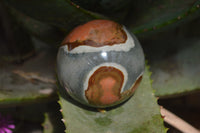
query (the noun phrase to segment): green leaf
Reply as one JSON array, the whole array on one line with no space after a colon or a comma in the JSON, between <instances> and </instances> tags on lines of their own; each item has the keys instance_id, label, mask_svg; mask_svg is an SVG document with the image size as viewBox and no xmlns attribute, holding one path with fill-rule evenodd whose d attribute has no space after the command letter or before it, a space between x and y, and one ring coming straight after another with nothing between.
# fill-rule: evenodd
<instances>
[{"instance_id":1,"label":"green leaf","mask_svg":"<svg viewBox=\"0 0 200 133\"><path fill-rule=\"evenodd\" d=\"M64 31L68 31L68 33L71 29L80 24L94 19L104 18L106 18L98 14L85 10L71 2L70 0L47 0L43 1L39 0L22 0L18 1L14 0L6 0L5 3L6 3L10 6L13 7L27 15L45 23L56 26L60 28Z\"/></svg>"},{"instance_id":2,"label":"green leaf","mask_svg":"<svg viewBox=\"0 0 200 133\"><path fill-rule=\"evenodd\" d=\"M42 132L47 133L53 133L53 125L50 120L49 116L46 112L45 115L45 120L43 124L42 125L44 129L44 131Z\"/></svg>"},{"instance_id":3,"label":"green leaf","mask_svg":"<svg viewBox=\"0 0 200 133\"><path fill-rule=\"evenodd\" d=\"M87 1L74 0L74 3L68 0L48 0L44 1L36 0L20 0L20 2L15 0L4 0L8 5L29 16L42 22L59 27L63 31L68 32L76 26L87 21L95 19L104 19L107 18L99 14L103 14L111 19L115 20L121 23L126 25L133 33L137 34L146 33L148 31L153 31L173 24L177 25L186 20L191 20L198 16L200 11L199 4L200 6L200 0L186 0L188 1L181 0L173 1L169 0L151 1L142 0L138 1L132 1L128 0L125 2L121 0L114 2L110 0L94 1L87 0ZM76 3L80 5L76 5Z\"/></svg>"},{"instance_id":4,"label":"green leaf","mask_svg":"<svg viewBox=\"0 0 200 133\"><path fill-rule=\"evenodd\" d=\"M159 53L163 53L158 56L154 55L154 59L151 60L151 69L153 73L152 75L153 83L153 88L156 90L155 95L161 97L170 97L194 91L200 90L200 40L198 39L193 39L183 38L179 40L167 41L168 45L160 45L165 47L160 48Z\"/></svg>"},{"instance_id":5,"label":"green leaf","mask_svg":"<svg viewBox=\"0 0 200 133\"><path fill-rule=\"evenodd\" d=\"M38 54L38 55L32 58L27 61L25 61L23 65L12 65L8 63L5 62L5 57L2 61L3 56L2 58L0 55L0 105L10 105L23 104L26 102L34 102L44 100L53 100L57 99L55 91L56 86L54 82L55 78L54 73L55 65L54 67L55 59L55 54L51 53L47 53L44 51L39 53ZM0 51L3 50L2 48Z\"/></svg>"},{"instance_id":6,"label":"green leaf","mask_svg":"<svg viewBox=\"0 0 200 133\"><path fill-rule=\"evenodd\" d=\"M52 46L56 46L58 47L63 39L66 35L66 33L58 29L58 28L48 24L42 22L32 18L18 11L13 8L9 8L9 10L13 16L14 16L18 23L22 25L27 31L29 33L34 36L43 41L47 44Z\"/></svg>"},{"instance_id":7,"label":"green leaf","mask_svg":"<svg viewBox=\"0 0 200 133\"><path fill-rule=\"evenodd\" d=\"M58 101L51 103L49 104L47 112L44 114L45 118L45 120L43 124L42 124L44 131L43 129L43 133L64 133L65 128L63 122L61 121L62 117L60 110L60 107L58 103L56 102Z\"/></svg>"},{"instance_id":8,"label":"green leaf","mask_svg":"<svg viewBox=\"0 0 200 133\"><path fill-rule=\"evenodd\" d=\"M129 11L130 11L131 5L132 0L114 0L116 1L110 0L78 0L71 0L78 5L79 5L85 9L102 14L105 16L107 16L112 19L119 22L123 23L123 21L126 17L127 16Z\"/></svg>"},{"instance_id":9,"label":"green leaf","mask_svg":"<svg viewBox=\"0 0 200 133\"><path fill-rule=\"evenodd\" d=\"M31 54L29 53L34 53L34 49L30 34L27 33L23 27L24 26L19 25L19 23L14 19L12 14L8 11L6 7L2 1L0 1L0 23L1 35L0 39L1 43L0 47L1 51L1 55L8 55L8 53L16 58L12 61L14 62L20 62L28 58ZM6 44L5 46L2 42L5 42Z\"/></svg>"},{"instance_id":10,"label":"green leaf","mask_svg":"<svg viewBox=\"0 0 200 133\"><path fill-rule=\"evenodd\" d=\"M128 101L122 105L116 108L110 109L103 113L96 110L89 110L80 106L75 105L72 100L68 97L61 91L61 95L64 97L60 97L60 104L62 109L62 113L65 121L66 129L66 133L78 133L82 132L93 133L139 133L162 133L167 132L163 125L163 121L160 114L158 104L157 106L157 101L152 91L151 85L151 81L149 78L150 72L146 70L142 80L141 84L132 98Z\"/></svg>"},{"instance_id":11,"label":"green leaf","mask_svg":"<svg viewBox=\"0 0 200 133\"><path fill-rule=\"evenodd\" d=\"M139 1L134 1L133 4L134 4L132 9L133 9L127 17L128 21L124 21L125 23L130 29L134 34L138 34L146 32L151 31L157 30L161 28L166 27L169 25L176 24L176 25L183 21L193 19L200 15L199 4L200 6L200 0L186 0L188 1L182 0L178 0L174 1L168 0L150 1L143 0Z\"/></svg>"}]
</instances>

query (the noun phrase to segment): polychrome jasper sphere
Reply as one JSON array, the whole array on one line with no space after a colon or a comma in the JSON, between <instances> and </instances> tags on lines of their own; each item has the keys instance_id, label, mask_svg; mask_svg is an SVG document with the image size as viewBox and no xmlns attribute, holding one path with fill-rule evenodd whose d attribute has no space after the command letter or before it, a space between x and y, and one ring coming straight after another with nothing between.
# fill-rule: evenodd
<instances>
[{"instance_id":1,"label":"polychrome jasper sphere","mask_svg":"<svg viewBox=\"0 0 200 133\"><path fill-rule=\"evenodd\" d=\"M119 104L123 102L132 96L141 81L144 70L145 63L143 51L138 41L134 35L128 32L126 27L119 24L109 20L93 20L77 27L69 33L62 43L59 49L57 57L57 64L58 78L60 83L70 96L81 103L93 107L102 108L106 107L110 107Z\"/></svg>"}]
</instances>

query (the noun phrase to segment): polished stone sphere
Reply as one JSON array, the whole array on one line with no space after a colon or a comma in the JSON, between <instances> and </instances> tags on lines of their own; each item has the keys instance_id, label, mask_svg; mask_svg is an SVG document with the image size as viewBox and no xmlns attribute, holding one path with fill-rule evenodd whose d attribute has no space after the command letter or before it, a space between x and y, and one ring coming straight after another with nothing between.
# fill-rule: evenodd
<instances>
[{"instance_id":1,"label":"polished stone sphere","mask_svg":"<svg viewBox=\"0 0 200 133\"><path fill-rule=\"evenodd\" d=\"M57 66L58 78L61 85L73 99L74 99L85 105L98 108L102 108L114 106L119 104L125 101L133 95L136 89L139 85L143 75L144 71L145 63L144 54L142 49L137 39L133 34L129 33L125 26L119 24L115 22L108 20L93 20L77 27L69 33L63 41L59 49L57 57Z\"/></svg>"}]
</instances>

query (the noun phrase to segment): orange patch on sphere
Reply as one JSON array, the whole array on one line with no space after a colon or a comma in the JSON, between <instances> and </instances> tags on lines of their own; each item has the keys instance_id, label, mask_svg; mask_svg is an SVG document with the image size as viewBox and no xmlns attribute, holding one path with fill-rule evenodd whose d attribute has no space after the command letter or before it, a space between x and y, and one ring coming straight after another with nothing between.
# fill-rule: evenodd
<instances>
[{"instance_id":1,"label":"orange patch on sphere","mask_svg":"<svg viewBox=\"0 0 200 133\"><path fill-rule=\"evenodd\" d=\"M119 24L109 20L94 20L84 24L77 27L66 37L62 43L62 45L68 45L68 49L71 50L78 46L85 45L95 47L99 47L107 45L111 45L116 44L123 43L127 40L127 36L121 25L119 25Z\"/></svg>"},{"instance_id":2,"label":"orange patch on sphere","mask_svg":"<svg viewBox=\"0 0 200 133\"><path fill-rule=\"evenodd\" d=\"M120 70L113 67L108 67L104 66L102 67L101 67L94 72L89 79L88 83L88 87L86 91L85 92L86 97L89 103L95 105L110 105L120 100L121 95L120 94L124 80L124 76L122 72Z\"/></svg>"},{"instance_id":3,"label":"orange patch on sphere","mask_svg":"<svg viewBox=\"0 0 200 133\"><path fill-rule=\"evenodd\" d=\"M111 77L107 77L103 79L100 81L100 83L101 87L104 93L100 99L101 103L104 104L110 104L114 103L114 102L119 100L119 97L113 94L112 90L116 83L116 80Z\"/></svg>"}]
</instances>

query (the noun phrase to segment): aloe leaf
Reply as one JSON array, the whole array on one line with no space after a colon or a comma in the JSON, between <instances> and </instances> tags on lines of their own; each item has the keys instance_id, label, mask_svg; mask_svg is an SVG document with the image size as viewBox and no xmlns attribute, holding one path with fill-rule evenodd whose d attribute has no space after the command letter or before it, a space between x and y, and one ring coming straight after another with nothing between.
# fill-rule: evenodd
<instances>
[{"instance_id":1,"label":"aloe leaf","mask_svg":"<svg viewBox=\"0 0 200 133\"><path fill-rule=\"evenodd\" d=\"M87 21L100 18L106 18L101 15L83 9L77 5L76 5L69 0L47 0L43 1L39 0L28 0L30 1L24 0L17 1L15 0L7 0L5 2L10 5L9 6L13 7L27 15L36 19L37 20L44 22L48 24L56 26L60 28L64 31L68 31L70 30L81 23L87 22Z\"/></svg>"},{"instance_id":2,"label":"aloe leaf","mask_svg":"<svg viewBox=\"0 0 200 133\"><path fill-rule=\"evenodd\" d=\"M9 10L12 15L15 16L16 21L23 26L26 31L35 37L39 39L49 45L54 46L58 46L61 42L66 34L66 33L58 29L58 28L48 24L42 22L32 18L18 11L13 8L10 7Z\"/></svg>"},{"instance_id":3,"label":"aloe leaf","mask_svg":"<svg viewBox=\"0 0 200 133\"><path fill-rule=\"evenodd\" d=\"M122 133L120 132L127 133L152 133L157 132L162 133L167 132L163 125L163 121L160 114L159 109L156 98L154 96L151 86L151 81L149 78L150 72L146 70L141 84L132 98L124 104L116 108L107 111L103 113L93 110L88 110L76 105L71 102L69 97L64 96L60 98L60 103L62 110L63 118L65 122L66 130L67 133L78 133L82 132L93 133ZM61 95L63 95L62 93L61 91Z\"/></svg>"},{"instance_id":4,"label":"aloe leaf","mask_svg":"<svg viewBox=\"0 0 200 133\"><path fill-rule=\"evenodd\" d=\"M133 33L138 34L144 33L150 31L157 31L157 30L172 24L180 24L180 22L184 22L186 20L191 20L199 16L200 14L199 5L200 7L200 0L186 0L188 1L180 0L173 1L169 0L151 1L142 1L144 0L140 1L133 2L133 9L127 17L128 21L125 21L125 22Z\"/></svg>"},{"instance_id":5,"label":"aloe leaf","mask_svg":"<svg viewBox=\"0 0 200 133\"><path fill-rule=\"evenodd\" d=\"M53 125L50 120L49 116L46 112L44 115L45 116L45 120L43 124L42 125L44 129L44 133L53 133Z\"/></svg>"},{"instance_id":6,"label":"aloe leaf","mask_svg":"<svg viewBox=\"0 0 200 133\"><path fill-rule=\"evenodd\" d=\"M158 33L145 38L141 43L144 47L143 46L146 56L146 57L149 62L150 66L150 70L153 72L151 77L153 81L152 87L156 90L155 95L161 98L166 98L179 96L186 95L189 93L193 93L200 90L200 52L199 54L200 48L200 42L199 37L200 33L199 29L200 19L198 18L191 22L178 27L174 29L167 30L167 31Z\"/></svg>"},{"instance_id":7,"label":"aloe leaf","mask_svg":"<svg viewBox=\"0 0 200 133\"><path fill-rule=\"evenodd\" d=\"M130 1L123 2L119 0L117 2L113 2L109 0L103 1L84 1L74 0L74 3L68 0L55 0L57 1L49 0L45 1L33 0L25 1L27 0L21 0L20 2L15 0L6 0L5 2L10 6L27 15L35 19L48 24L56 26L62 29L62 31L68 32L76 26L87 21L95 19L103 19L107 18L97 13L105 14L104 15L125 25L134 33L137 34L145 33L149 31L154 31L173 24L180 24L180 22L184 22L186 20L191 20L200 15L199 10L200 0L191 0L183 1L185 0L169 1L171 0L149 1L144 0L138 1L134 1L130 2ZM91 12L91 10L96 12L98 13Z\"/></svg>"},{"instance_id":8,"label":"aloe leaf","mask_svg":"<svg viewBox=\"0 0 200 133\"><path fill-rule=\"evenodd\" d=\"M109 17L110 18L116 21L123 23L123 21L126 17L128 13L132 7L131 5L132 1L130 0L125 0L127 1L121 0L114 0L116 1L110 0L78 0L72 0L73 2L82 7L85 9L102 14Z\"/></svg>"},{"instance_id":9,"label":"aloe leaf","mask_svg":"<svg viewBox=\"0 0 200 133\"><path fill-rule=\"evenodd\" d=\"M55 56L54 54L49 52L48 54L44 51L39 53L38 54L38 55L32 58L27 61L22 65L9 65L11 64L5 62L6 59L0 61L0 104L1 106L6 105L10 105L23 104L27 102L34 102L44 100L44 101L48 99L53 100L57 99L55 91L56 86L54 82L55 77L54 76L54 70L55 66L53 65L55 60ZM3 57L0 58L1 60Z\"/></svg>"},{"instance_id":10,"label":"aloe leaf","mask_svg":"<svg viewBox=\"0 0 200 133\"><path fill-rule=\"evenodd\" d=\"M170 97L178 95L182 95L182 94L195 91L200 90L200 51L200 40L198 39L185 39L183 40L185 41L181 40L173 41L175 42L169 45L171 46L177 44L181 44L176 50L174 49L176 52L172 54L170 53L166 53L168 52L167 48L160 49L160 51L164 54L160 55L160 59L155 59L151 64L151 69L153 73L152 75L152 79L154 80L153 84L153 88L155 88L156 92L155 91L156 96L163 97ZM168 55L167 57L166 54Z\"/></svg>"},{"instance_id":11,"label":"aloe leaf","mask_svg":"<svg viewBox=\"0 0 200 133\"><path fill-rule=\"evenodd\" d=\"M44 115L45 119L43 125L42 123L43 129L43 133L64 133L65 128L63 122L61 121L62 117L60 110L60 107L58 103L57 104L57 100L56 102L52 102L49 104L47 109L48 109L46 113Z\"/></svg>"},{"instance_id":12,"label":"aloe leaf","mask_svg":"<svg viewBox=\"0 0 200 133\"><path fill-rule=\"evenodd\" d=\"M30 53L34 53L34 49L30 34L28 34L25 30L13 17L13 16L8 10L2 1L0 1L0 29L1 33L0 38L0 49L4 49L2 50L1 51L1 55L7 55L15 57L15 61L14 59L13 62L21 62L29 57ZM5 42L6 44L6 45L4 44ZM23 57L27 56L26 57L26 58ZM28 44L30 45L27 45Z\"/></svg>"}]
</instances>

